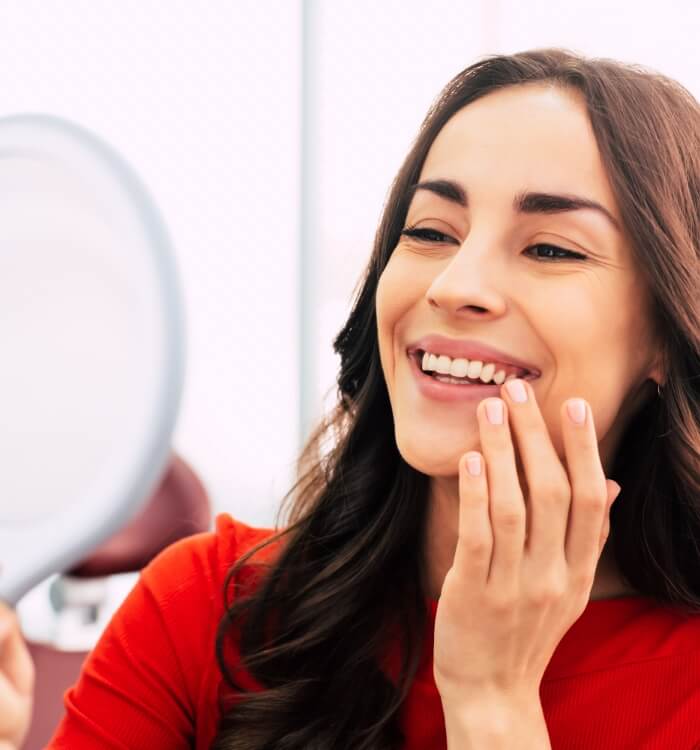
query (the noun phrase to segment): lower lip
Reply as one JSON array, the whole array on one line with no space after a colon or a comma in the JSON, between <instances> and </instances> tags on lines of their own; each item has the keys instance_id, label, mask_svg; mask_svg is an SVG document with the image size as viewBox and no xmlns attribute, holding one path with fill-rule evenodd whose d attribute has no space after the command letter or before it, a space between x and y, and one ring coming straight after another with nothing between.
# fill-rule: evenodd
<instances>
[{"instance_id":1,"label":"lower lip","mask_svg":"<svg viewBox=\"0 0 700 750\"><path fill-rule=\"evenodd\" d=\"M478 401L489 397L500 396L501 385L495 384L478 384L461 385L444 383L423 372L415 355L408 354L410 365L421 393L425 397L440 401L452 402L457 401Z\"/></svg>"}]
</instances>

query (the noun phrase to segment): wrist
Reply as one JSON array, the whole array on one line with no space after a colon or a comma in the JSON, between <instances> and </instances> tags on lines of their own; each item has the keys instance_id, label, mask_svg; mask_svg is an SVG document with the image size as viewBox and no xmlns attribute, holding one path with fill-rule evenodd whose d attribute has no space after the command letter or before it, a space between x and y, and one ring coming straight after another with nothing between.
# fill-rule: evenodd
<instances>
[{"instance_id":1,"label":"wrist","mask_svg":"<svg viewBox=\"0 0 700 750\"><path fill-rule=\"evenodd\" d=\"M526 750L552 750L542 708L538 695L537 699L521 700L492 700L453 705L443 703L443 709L448 750L496 750L517 747Z\"/></svg>"}]
</instances>

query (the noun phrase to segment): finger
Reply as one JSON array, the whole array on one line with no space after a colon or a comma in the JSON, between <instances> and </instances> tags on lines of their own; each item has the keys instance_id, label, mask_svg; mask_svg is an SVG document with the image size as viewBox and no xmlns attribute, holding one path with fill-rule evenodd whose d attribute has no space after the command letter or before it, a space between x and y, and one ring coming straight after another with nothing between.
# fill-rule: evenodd
<instances>
[{"instance_id":1,"label":"finger","mask_svg":"<svg viewBox=\"0 0 700 750\"><path fill-rule=\"evenodd\" d=\"M607 540L609 535L610 525L608 518L604 523L603 529L600 536L598 548L598 557L599 559Z\"/></svg>"},{"instance_id":2,"label":"finger","mask_svg":"<svg viewBox=\"0 0 700 750\"><path fill-rule=\"evenodd\" d=\"M593 418L589 405L582 399L569 399L562 404L560 412L567 465L572 491L572 497L566 545L566 560L572 575L584 578L596 569L599 553L598 546L605 515L608 495L605 475L601 462ZM567 406L577 401L582 408L583 423L577 424L571 419Z\"/></svg>"},{"instance_id":3,"label":"finger","mask_svg":"<svg viewBox=\"0 0 700 750\"><path fill-rule=\"evenodd\" d=\"M493 541L489 512L489 495L485 467L483 457L479 452L471 451L463 455L459 463L459 526L457 547L455 553L453 566L461 573L461 579L471 586L475 583L486 583L490 565Z\"/></svg>"},{"instance_id":4,"label":"finger","mask_svg":"<svg viewBox=\"0 0 700 750\"><path fill-rule=\"evenodd\" d=\"M612 504L618 496L621 490L620 485L613 480L606 479L606 483L608 492L608 497L607 510L604 517L604 521L599 542L598 560L609 536L610 528L610 511Z\"/></svg>"},{"instance_id":5,"label":"finger","mask_svg":"<svg viewBox=\"0 0 700 750\"><path fill-rule=\"evenodd\" d=\"M526 553L544 568L563 557L571 494L571 489L567 473L555 449L532 388L529 383L521 379L514 379L504 384L502 391L508 403L510 425L517 442L517 447L527 481L528 499L526 506L528 516L528 535ZM525 401L515 401L512 390L521 386Z\"/></svg>"},{"instance_id":6,"label":"finger","mask_svg":"<svg viewBox=\"0 0 700 750\"><path fill-rule=\"evenodd\" d=\"M19 694L25 696L33 694L35 673L34 665L21 632L20 626L15 612L4 603L0 601L0 671Z\"/></svg>"},{"instance_id":7,"label":"finger","mask_svg":"<svg viewBox=\"0 0 700 750\"><path fill-rule=\"evenodd\" d=\"M518 476L514 450L508 420L508 408L501 398L489 398L480 403L477 410L482 451L486 467L489 502L489 512L493 538L493 545L488 583L505 596L519 584L525 532L526 518L524 499ZM494 418L500 410L501 423L493 423L489 418L489 413Z\"/></svg>"}]
</instances>

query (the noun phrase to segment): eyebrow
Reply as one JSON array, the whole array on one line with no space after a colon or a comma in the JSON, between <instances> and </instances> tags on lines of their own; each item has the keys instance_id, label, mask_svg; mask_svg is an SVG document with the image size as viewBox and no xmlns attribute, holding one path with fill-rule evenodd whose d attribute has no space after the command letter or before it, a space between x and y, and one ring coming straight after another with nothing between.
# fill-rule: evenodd
<instances>
[{"instance_id":1,"label":"eyebrow","mask_svg":"<svg viewBox=\"0 0 700 750\"><path fill-rule=\"evenodd\" d=\"M516 212L530 214L552 214L583 209L590 209L600 212L610 221L617 231L621 231L619 223L609 210L599 203L591 199L571 194L554 194L542 192L532 192L524 191L516 195L513 202L513 207ZM418 190L427 190L439 196L464 208L468 208L468 198L467 191L456 181L444 179L438 179L420 182L409 187L407 193L409 203Z\"/></svg>"}]
</instances>

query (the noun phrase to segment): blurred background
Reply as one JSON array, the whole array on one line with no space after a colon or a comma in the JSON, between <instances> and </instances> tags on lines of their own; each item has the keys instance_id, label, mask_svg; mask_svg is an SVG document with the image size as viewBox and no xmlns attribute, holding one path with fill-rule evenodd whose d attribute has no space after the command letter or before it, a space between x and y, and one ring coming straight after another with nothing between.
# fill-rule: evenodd
<instances>
[{"instance_id":1,"label":"blurred background","mask_svg":"<svg viewBox=\"0 0 700 750\"><path fill-rule=\"evenodd\" d=\"M700 6L690 1L568 0L564 3L541 0L265 0L119 0L70 0L55 4L40 0L2 0L0 30L0 105L2 114L44 111L80 122L113 144L139 172L163 212L175 246L185 289L188 337L186 385L173 447L190 461L206 485L214 513L225 510L251 524L269 525L292 479L293 461L334 382L337 362L330 343L349 310L352 293L367 260L387 190L433 98L453 75L484 54L553 45L648 65L676 77L698 95L700 61L696 51Z\"/></svg>"},{"instance_id":2,"label":"blurred background","mask_svg":"<svg viewBox=\"0 0 700 750\"><path fill-rule=\"evenodd\" d=\"M700 58L696 53L700 6L690 0L566 0L324 0L120 0L119 4L100 0L0 0L0 114L45 112L79 122L112 144L135 167L160 207L174 244L184 289L187 314L186 383L173 448L195 470L214 514L225 511L251 525L272 526L279 502L292 483L295 457L321 411L333 402L337 362L331 343L350 310L353 293L371 252L374 235L389 187L433 99L450 78L483 55L549 46L639 63L675 77L699 96ZM26 634L34 641L85 654L134 582L139 564L129 563L107 581L96 567L82 575L103 587L94 597L102 609L70 619L65 590L47 593L53 577L26 596L17 608ZM47 630L47 622L63 609L64 627ZM47 714L46 728L37 728L27 750L55 719ZM76 662L67 668L66 685L74 680ZM82 589L75 602L91 600Z\"/></svg>"}]
</instances>

